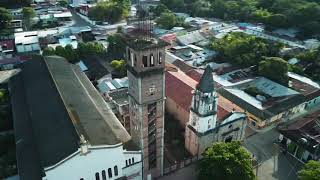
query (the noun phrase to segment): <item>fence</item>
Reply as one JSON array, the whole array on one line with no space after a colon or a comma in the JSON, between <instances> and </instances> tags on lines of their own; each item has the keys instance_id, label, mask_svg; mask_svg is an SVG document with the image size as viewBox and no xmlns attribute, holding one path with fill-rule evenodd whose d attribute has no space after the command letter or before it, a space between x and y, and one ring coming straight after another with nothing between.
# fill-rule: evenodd
<instances>
[{"instance_id":1,"label":"fence","mask_svg":"<svg viewBox=\"0 0 320 180\"><path fill-rule=\"evenodd\" d=\"M196 157L192 157L176 163L172 165L171 166L164 169L163 175L167 175L176 171L183 168L188 166L197 161L200 159L201 159L201 157L195 156Z\"/></svg>"}]
</instances>

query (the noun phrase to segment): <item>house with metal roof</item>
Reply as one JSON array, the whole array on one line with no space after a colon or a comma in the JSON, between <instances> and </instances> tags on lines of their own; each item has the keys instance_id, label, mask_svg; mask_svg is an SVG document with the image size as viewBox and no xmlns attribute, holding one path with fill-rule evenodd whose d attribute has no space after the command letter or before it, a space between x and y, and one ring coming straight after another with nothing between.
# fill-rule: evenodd
<instances>
[{"instance_id":1,"label":"house with metal roof","mask_svg":"<svg viewBox=\"0 0 320 180\"><path fill-rule=\"evenodd\" d=\"M114 114L109 106L77 65L69 64L65 59L55 56L41 57L43 56L34 56L33 59L23 64L21 72L15 76L9 81L16 142L16 149L18 169L19 175L21 180L41 180L45 179L50 180L73 179L119 179L129 177L132 179L141 179L142 173L141 151L137 147L131 140L130 136Z\"/></svg>"},{"instance_id":2,"label":"house with metal roof","mask_svg":"<svg viewBox=\"0 0 320 180\"><path fill-rule=\"evenodd\" d=\"M300 112L304 111L305 107L306 98L304 95L297 91L279 84L263 77L258 77L256 79L232 86L220 88L218 91L221 100L225 106L241 112L246 112L250 121L250 125L257 128L262 128L272 123L288 119L293 115Z\"/></svg>"},{"instance_id":3,"label":"house with metal roof","mask_svg":"<svg viewBox=\"0 0 320 180\"><path fill-rule=\"evenodd\" d=\"M285 151L291 154L301 161L306 162L310 160L320 160L320 112L317 111L291 123L285 124L280 125L277 129L280 133L279 137L278 142L281 148Z\"/></svg>"}]
</instances>

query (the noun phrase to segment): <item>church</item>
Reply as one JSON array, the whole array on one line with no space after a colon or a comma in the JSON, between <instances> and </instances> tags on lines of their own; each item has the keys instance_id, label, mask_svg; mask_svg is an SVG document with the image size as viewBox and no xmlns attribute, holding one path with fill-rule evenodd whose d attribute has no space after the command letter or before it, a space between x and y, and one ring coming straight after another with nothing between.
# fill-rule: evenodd
<instances>
[{"instance_id":1,"label":"church","mask_svg":"<svg viewBox=\"0 0 320 180\"><path fill-rule=\"evenodd\" d=\"M196 86L196 88L193 92L190 111L189 120L186 125L185 130L185 146L188 151L194 156L199 155L204 152L206 148L210 147L212 143L217 142L223 142L240 141L244 139L245 131L247 120L247 116L243 113L237 112L233 112L228 115L222 119L218 120L217 116L218 98L215 88L212 73L212 69L208 66L205 71L199 82Z\"/></svg>"}]
</instances>

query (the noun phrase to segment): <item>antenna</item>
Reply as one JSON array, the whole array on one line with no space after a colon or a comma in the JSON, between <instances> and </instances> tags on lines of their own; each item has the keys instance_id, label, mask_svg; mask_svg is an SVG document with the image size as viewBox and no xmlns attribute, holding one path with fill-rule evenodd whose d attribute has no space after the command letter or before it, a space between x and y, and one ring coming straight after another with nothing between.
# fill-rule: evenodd
<instances>
[{"instance_id":1,"label":"antenna","mask_svg":"<svg viewBox=\"0 0 320 180\"><path fill-rule=\"evenodd\" d=\"M143 5L140 0L137 0L137 13L138 25L137 30L141 33L146 37L147 37L151 38L152 32L153 29L151 20L149 10L149 8Z\"/></svg>"}]
</instances>

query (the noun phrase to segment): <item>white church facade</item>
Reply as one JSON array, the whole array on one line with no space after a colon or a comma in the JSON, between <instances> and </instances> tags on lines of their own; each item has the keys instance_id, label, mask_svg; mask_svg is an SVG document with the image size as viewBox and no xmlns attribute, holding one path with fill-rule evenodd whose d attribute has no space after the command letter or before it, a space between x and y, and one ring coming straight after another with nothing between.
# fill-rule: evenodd
<instances>
[{"instance_id":1,"label":"white church facade","mask_svg":"<svg viewBox=\"0 0 320 180\"><path fill-rule=\"evenodd\" d=\"M199 155L203 152L215 142L221 142L240 141L244 139L247 117L244 113L236 112L232 113L228 116L221 120L217 120L217 109L218 97L214 85L211 68L207 67L202 77L193 94L193 98L191 104L189 121L186 126L185 131L185 146L188 151L193 155Z\"/></svg>"}]
</instances>

